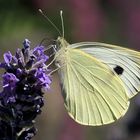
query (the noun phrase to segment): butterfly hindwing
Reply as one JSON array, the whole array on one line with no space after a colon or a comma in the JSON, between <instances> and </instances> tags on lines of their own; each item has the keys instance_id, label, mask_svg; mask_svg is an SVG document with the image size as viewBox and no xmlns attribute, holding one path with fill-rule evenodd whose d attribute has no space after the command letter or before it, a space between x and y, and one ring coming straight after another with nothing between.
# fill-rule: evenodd
<instances>
[{"instance_id":1,"label":"butterfly hindwing","mask_svg":"<svg viewBox=\"0 0 140 140\"><path fill-rule=\"evenodd\" d=\"M101 43L95 42L84 42L82 43L76 43L69 46L76 49L79 49L87 53L96 58L101 62L105 64L110 67L112 71L116 72L121 79L125 85L125 87L127 90L127 94L130 99L140 91L140 54L139 52L124 48L118 46Z\"/></svg>"}]
</instances>

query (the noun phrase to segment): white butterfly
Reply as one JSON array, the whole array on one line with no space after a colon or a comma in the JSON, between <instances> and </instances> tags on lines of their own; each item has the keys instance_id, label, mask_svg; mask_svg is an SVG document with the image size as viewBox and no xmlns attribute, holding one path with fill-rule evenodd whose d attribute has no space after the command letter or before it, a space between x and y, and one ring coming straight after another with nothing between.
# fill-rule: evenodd
<instances>
[{"instance_id":1,"label":"white butterfly","mask_svg":"<svg viewBox=\"0 0 140 140\"><path fill-rule=\"evenodd\" d=\"M62 27L63 33L62 37L58 37L55 51L55 61L59 67L56 69L60 69L59 72L62 84L63 94L65 106L70 116L76 121L81 124L88 125L100 125L107 124L113 122L123 116L126 112L129 106L129 99L135 95L140 91L140 52L117 46L113 45L95 42L82 42L73 44L69 44L64 38L64 27L63 23L62 12L61 11ZM55 28L57 27L51 22Z\"/></svg>"}]
</instances>

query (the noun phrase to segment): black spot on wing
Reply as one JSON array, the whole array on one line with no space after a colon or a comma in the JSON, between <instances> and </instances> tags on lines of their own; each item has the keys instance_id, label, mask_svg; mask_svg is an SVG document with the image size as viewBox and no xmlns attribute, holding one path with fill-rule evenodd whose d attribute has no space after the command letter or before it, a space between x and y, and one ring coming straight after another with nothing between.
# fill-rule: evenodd
<instances>
[{"instance_id":1,"label":"black spot on wing","mask_svg":"<svg viewBox=\"0 0 140 140\"><path fill-rule=\"evenodd\" d=\"M113 70L119 75L123 75L122 74L124 70L122 67L117 65Z\"/></svg>"}]
</instances>

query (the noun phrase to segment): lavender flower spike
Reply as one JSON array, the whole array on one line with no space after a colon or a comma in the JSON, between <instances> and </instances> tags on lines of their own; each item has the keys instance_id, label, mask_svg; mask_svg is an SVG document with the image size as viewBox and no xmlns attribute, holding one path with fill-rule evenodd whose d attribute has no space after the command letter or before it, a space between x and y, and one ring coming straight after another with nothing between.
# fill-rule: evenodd
<instances>
[{"instance_id":1,"label":"lavender flower spike","mask_svg":"<svg viewBox=\"0 0 140 140\"><path fill-rule=\"evenodd\" d=\"M48 70L43 68L46 67L46 61L50 58L44 54L44 47L42 46L38 46L33 49L34 50L30 49L30 41L26 38L23 43L23 45L24 45L22 49L17 49L15 55L11 55L10 51L4 54L4 62L0 63L0 68L1 68L5 69L5 73L2 75L3 81L3 90L0 94L0 140L30 140L35 135L37 130L34 126L34 119L35 119L37 115L41 113L41 107L44 105L43 94L47 92L47 91L50 87L48 86L51 84L51 80L47 73L51 71Z\"/></svg>"}]
</instances>

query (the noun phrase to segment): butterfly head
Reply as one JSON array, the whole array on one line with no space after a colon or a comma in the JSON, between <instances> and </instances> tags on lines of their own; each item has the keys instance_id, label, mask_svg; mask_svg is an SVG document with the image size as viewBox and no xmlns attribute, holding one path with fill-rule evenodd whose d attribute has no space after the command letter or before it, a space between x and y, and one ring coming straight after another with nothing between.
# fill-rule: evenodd
<instances>
[{"instance_id":1,"label":"butterfly head","mask_svg":"<svg viewBox=\"0 0 140 140\"><path fill-rule=\"evenodd\" d=\"M62 37L58 37L57 40L58 46L61 48L65 48L70 44Z\"/></svg>"}]
</instances>

